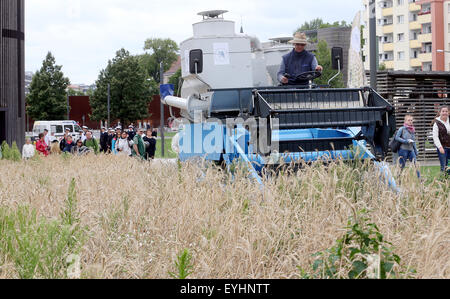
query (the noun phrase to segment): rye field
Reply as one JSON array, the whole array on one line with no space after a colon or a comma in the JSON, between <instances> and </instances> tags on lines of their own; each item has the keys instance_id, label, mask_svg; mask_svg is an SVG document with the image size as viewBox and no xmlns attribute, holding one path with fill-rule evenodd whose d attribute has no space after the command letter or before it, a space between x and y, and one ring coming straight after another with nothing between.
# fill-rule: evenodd
<instances>
[{"instance_id":1,"label":"rye field","mask_svg":"<svg viewBox=\"0 0 450 299\"><path fill-rule=\"evenodd\" d=\"M0 278L200 278L248 279L352 278L450 278L450 226L449 209L450 180L439 177L419 180L411 167L402 172L392 169L403 192L396 194L384 184L370 164L359 160L352 163L315 164L296 172L289 169L265 177L264 189L250 178L244 167L237 165L231 174L211 165L206 167L188 163L144 162L124 157L100 155L82 157L54 156L18 162L0 160Z\"/></svg>"}]
</instances>

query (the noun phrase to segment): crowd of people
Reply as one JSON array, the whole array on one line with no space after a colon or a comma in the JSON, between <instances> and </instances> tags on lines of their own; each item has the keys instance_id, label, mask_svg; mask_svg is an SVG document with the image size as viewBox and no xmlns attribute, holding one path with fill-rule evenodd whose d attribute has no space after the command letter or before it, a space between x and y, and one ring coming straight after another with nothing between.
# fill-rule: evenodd
<instances>
[{"instance_id":1,"label":"crowd of people","mask_svg":"<svg viewBox=\"0 0 450 299\"><path fill-rule=\"evenodd\" d=\"M61 139L50 142L47 130L40 134L35 146L31 143L31 139L28 137L22 151L22 158L29 159L34 156L36 150L40 155L47 156L51 154L57 154L66 153L74 155L85 155L89 153L99 154L100 153L137 157L143 160L149 160L155 158L157 139L157 132L151 129L146 130L141 128L135 129L131 124L127 130L124 130L120 127L106 129L105 127L101 127L100 140L96 139L93 133L88 127L84 126L77 139L71 136L69 128L66 130L64 135Z\"/></svg>"}]
</instances>

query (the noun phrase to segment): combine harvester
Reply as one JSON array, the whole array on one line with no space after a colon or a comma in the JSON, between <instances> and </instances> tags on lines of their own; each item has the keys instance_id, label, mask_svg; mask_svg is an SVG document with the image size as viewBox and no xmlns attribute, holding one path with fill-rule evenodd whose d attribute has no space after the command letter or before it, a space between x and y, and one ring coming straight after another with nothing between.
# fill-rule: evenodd
<instances>
[{"instance_id":1,"label":"combine harvester","mask_svg":"<svg viewBox=\"0 0 450 299\"><path fill-rule=\"evenodd\" d=\"M173 140L173 148L178 154L181 161L199 158L229 166L238 161L245 162L254 178L262 184L261 175L265 168L275 169L283 165L299 165L320 160L326 161L338 159L350 160L359 159L371 159L376 163L386 181L394 190L398 190L387 165L383 162L377 162L375 155L367 148L367 143L384 157L388 149L388 140L395 130L394 108L375 91L370 88L350 89L333 89L316 86L312 81L322 74L318 72L303 73L299 78L309 80L308 86L277 86L265 60L266 56L281 62L282 56L293 48L280 45L264 48L256 37L235 33L235 23L222 18L225 11L207 11L199 14L204 20L193 25L195 36L181 43L182 69L183 84L180 97L173 96L168 85L160 86L164 104L181 109L183 128ZM332 48L333 64L339 71L343 55L341 48Z\"/></svg>"}]
</instances>

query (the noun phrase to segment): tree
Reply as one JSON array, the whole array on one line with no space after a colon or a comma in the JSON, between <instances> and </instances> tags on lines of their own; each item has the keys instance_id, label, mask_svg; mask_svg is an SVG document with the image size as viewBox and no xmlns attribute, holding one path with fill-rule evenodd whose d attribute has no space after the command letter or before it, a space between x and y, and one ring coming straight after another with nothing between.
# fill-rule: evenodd
<instances>
[{"instance_id":1,"label":"tree","mask_svg":"<svg viewBox=\"0 0 450 299\"><path fill-rule=\"evenodd\" d=\"M324 40L320 40L318 44L316 55L319 65L323 66L323 71L321 77L315 80L315 83L319 85L324 85L328 84L328 80L332 78L336 74L336 70L332 69L331 55L331 51L328 47L328 45ZM341 88L345 87L343 80L343 76L342 73L330 83L330 87L335 88Z\"/></svg>"},{"instance_id":2,"label":"tree","mask_svg":"<svg viewBox=\"0 0 450 299\"><path fill-rule=\"evenodd\" d=\"M112 120L117 119L124 125L128 122L134 122L137 120L142 119L148 116L148 105L151 100L151 83L147 78L146 72L142 69L137 56L131 56L129 52L123 49L116 52L116 57L111 61L110 59L106 68L100 72L96 85L97 87L90 102L92 110L91 118L97 121L103 120L107 120L108 116L107 105L108 91L108 84L110 84L110 114Z\"/></svg>"},{"instance_id":3,"label":"tree","mask_svg":"<svg viewBox=\"0 0 450 299\"><path fill-rule=\"evenodd\" d=\"M39 120L56 120L65 119L67 112L67 95L66 90L70 82L68 78L66 78L61 70L63 66L58 66L53 55L49 51L41 68L33 77L30 87L30 92L27 97L27 113L32 119Z\"/></svg>"},{"instance_id":4,"label":"tree","mask_svg":"<svg viewBox=\"0 0 450 299\"><path fill-rule=\"evenodd\" d=\"M158 38L156 39L148 39L145 41L144 50L150 51L140 56L140 61L143 66L147 71L149 76L156 82L160 83L160 63L163 62L164 71L168 71L174 62L177 61L179 48L176 42L170 39L162 39Z\"/></svg>"},{"instance_id":5,"label":"tree","mask_svg":"<svg viewBox=\"0 0 450 299\"><path fill-rule=\"evenodd\" d=\"M317 18L310 21L311 22L306 22L295 31L294 34L298 32L306 32L309 41L314 43L317 42L317 32L315 32L319 29L335 27L351 27L345 20L341 21L342 22L337 21L331 24L332 23L325 23L321 18ZM312 32L307 32L309 31L314 31Z\"/></svg>"},{"instance_id":6,"label":"tree","mask_svg":"<svg viewBox=\"0 0 450 299\"><path fill-rule=\"evenodd\" d=\"M169 82L169 84L173 84L174 86L174 91L177 95L180 85L180 80L182 73L180 68L174 75L170 77Z\"/></svg>"},{"instance_id":7,"label":"tree","mask_svg":"<svg viewBox=\"0 0 450 299\"><path fill-rule=\"evenodd\" d=\"M81 91L75 90L71 88L69 88L67 92L69 96L85 96L85 93Z\"/></svg>"}]
</instances>

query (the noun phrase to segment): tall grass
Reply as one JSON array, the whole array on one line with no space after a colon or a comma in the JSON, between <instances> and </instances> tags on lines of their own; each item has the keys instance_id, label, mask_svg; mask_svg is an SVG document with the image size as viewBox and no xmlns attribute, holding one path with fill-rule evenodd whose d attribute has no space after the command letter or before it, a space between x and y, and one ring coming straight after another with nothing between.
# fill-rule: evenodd
<instances>
[{"instance_id":1,"label":"tall grass","mask_svg":"<svg viewBox=\"0 0 450 299\"><path fill-rule=\"evenodd\" d=\"M422 278L450 278L450 233L449 204L450 182L442 179L424 183L418 179L413 168L404 171L392 170L401 182L402 194L396 194L382 183L371 165L360 163L349 165L338 163L326 166L317 164L297 172L286 171L284 175L267 175L264 191L238 167L233 176L214 167L200 168L195 164L182 164L162 162L147 163L119 156L88 156L65 159L53 157L23 162L0 161L0 195L1 219L23 219L31 223L22 229L17 225L14 231L28 240L30 249L39 244L54 244L53 249L40 253L38 262L31 252L24 267L18 260L29 253L18 253L19 257L13 255L4 241L0 242L0 278L23 277L64 277L64 269L50 268L50 259L58 256L65 259L73 250L68 250L70 242L64 242L64 251L58 251L58 239L78 241L78 237L65 238L61 230L52 238L52 227L70 227L71 223L79 223L81 241L75 243L80 246L81 278L170 278L169 273L174 272L174 260L181 268L180 252L189 252L189 278L299 278L314 274L311 268L317 258L312 255L330 249L347 231L348 221L357 211L366 210L367 221L376 225L378 231L401 259L396 273L410 273L407 277ZM66 188L76 183L76 201L69 201L71 191ZM40 238L33 237L39 230L40 224L45 227ZM47 266L41 270L35 267L36 262ZM0 229L9 222L1 220ZM299 269L312 272L302 274Z\"/></svg>"}]
</instances>

